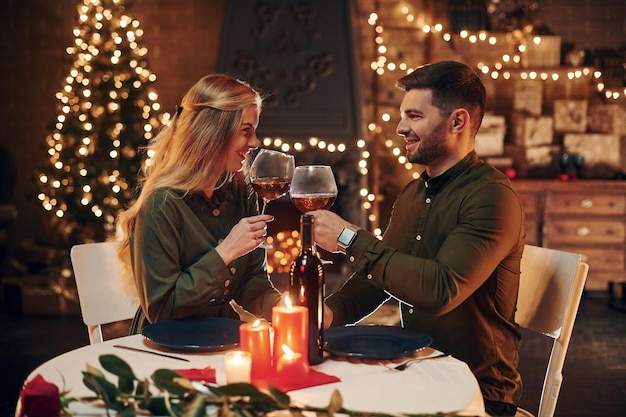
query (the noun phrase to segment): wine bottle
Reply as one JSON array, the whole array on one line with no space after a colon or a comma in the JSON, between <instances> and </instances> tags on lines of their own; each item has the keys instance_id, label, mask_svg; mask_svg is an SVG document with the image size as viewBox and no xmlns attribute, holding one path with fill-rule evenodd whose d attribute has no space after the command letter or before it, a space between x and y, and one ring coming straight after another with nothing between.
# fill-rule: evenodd
<instances>
[{"instance_id":1,"label":"wine bottle","mask_svg":"<svg viewBox=\"0 0 626 417\"><path fill-rule=\"evenodd\" d=\"M310 364L320 364L323 360L323 310L325 283L323 266L314 248L313 237L313 228L314 216L304 213L301 217L301 232L300 236L302 244L301 252L291 265L289 287L289 294L291 302L295 305L306 306L308 310L309 333L308 342L308 359Z\"/></svg>"}]
</instances>

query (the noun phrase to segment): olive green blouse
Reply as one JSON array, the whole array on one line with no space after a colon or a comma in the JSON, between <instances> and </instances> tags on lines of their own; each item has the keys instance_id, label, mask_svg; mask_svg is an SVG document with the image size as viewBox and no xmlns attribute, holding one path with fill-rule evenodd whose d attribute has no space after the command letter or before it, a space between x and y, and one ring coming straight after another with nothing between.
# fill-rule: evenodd
<instances>
[{"instance_id":1,"label":"olive green blouse","mask_svg":"<svg viewBox=\"0 0 626 417\"><path fill-rule=\"evenodd\" d=\"M278 301L280 295L269 280L264 249L258 248L226 265L214 249L241 218L258 214L258 205L256 196L241 177L216 190L211 199L200 193L194 193L183 196L169 189L159 189L150 195L147 202L140 212L131 241L131 257L135 279L139 291L140 307L130 332L137 333L147 324L161 320L188 317L222 317L239 318L228 302L232 299L254 315L271 319L271 309Z\"/></svg>"},{"instance_id":2,"label":"olive green blouse","mask_svg":"<svg viewBox=\"0 0 626 417\"><path fill-rule=\"evenodd\" d=\"M408 183L396 200L388 227L382 241L361 229L346 254L356 273L341 289L326 301L334 313L333 326L357 321L392 296L398 299L401 308L402 326L415 332L425 332L433 337L433 347L448 353L468 363L478 380L485 399L518 404L521 393L521 379L517 369L521 335L514 318L525 233L523 211L520 201L508 178L482 161L473 152L439 177L430 178L424 173L421 178Z\"/></svg>"}]
</instances>

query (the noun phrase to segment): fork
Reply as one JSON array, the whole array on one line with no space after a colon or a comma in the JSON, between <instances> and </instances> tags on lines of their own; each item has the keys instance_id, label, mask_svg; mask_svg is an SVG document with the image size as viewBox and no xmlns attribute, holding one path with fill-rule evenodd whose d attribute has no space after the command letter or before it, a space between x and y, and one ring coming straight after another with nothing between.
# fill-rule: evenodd
<instances>
[{"instance_id":1,"label":"fork","mask_svg":"<svg viewBox=\"0 0 626 417\"><path fill-rule=\"evenodd\" d=\"M443 353L433 356L428 357L416 358L410 359L403 363L399 364L395 366L392 366L386 363L380 362L379 363L389 369L398 372L403 371L408 368L411 364L420 362L425 360L434 359L450 356L450 353Z\"/></svg>"}]
</instances>

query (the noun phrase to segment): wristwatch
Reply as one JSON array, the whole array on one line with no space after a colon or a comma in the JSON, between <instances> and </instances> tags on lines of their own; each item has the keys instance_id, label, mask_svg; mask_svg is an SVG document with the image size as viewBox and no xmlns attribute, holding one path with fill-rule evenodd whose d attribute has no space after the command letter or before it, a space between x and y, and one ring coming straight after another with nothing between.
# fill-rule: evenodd
<instances>
[{"instance_id":1,"label":"wristwatch","mask_svg":"<svg viewBox=\"0 0 626 417\"><path fill-rule=\"evenodd\" d=\"M357 234L357 230L349 227L345 227L340 234L337 239L337 245L345 251L351 244L354 240Z\"/></svg>"}]
</instances>

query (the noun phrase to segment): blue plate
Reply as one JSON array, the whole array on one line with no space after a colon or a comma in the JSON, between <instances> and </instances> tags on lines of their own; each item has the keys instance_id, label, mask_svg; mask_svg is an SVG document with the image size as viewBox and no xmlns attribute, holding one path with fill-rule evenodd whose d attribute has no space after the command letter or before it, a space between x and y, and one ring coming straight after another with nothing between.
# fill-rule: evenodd
<instances>
[{"instance_id":1,"label":"blue plate","mask_svg":"<svg viewBox=\"0 0 626 417\"><path fill-rule=\"evenodd\" d=\"M432 337L424 333L414 333L399 327L378 325L356 325L331 328L324 332L325 348L330 354L341 357L348 357L362 359L393 359L411 354L417 350L430 346L432 342Z\"/></svg>"},{"instance_id":2,"label":"blue plate","mask_svg":"<svg viewBox=\"0 0 626 417\"><path fill-rule=\"evenodd\" d=\"M160 321L146 326L142 330L142 335L147 339L160 346L176 350L203 351L218 351L227 350L240 345L239 327L243 322L239 320L224 318L197 318L195 319L180 319Z\"/></svg>"}]
</instances>

